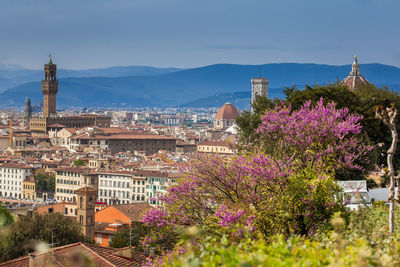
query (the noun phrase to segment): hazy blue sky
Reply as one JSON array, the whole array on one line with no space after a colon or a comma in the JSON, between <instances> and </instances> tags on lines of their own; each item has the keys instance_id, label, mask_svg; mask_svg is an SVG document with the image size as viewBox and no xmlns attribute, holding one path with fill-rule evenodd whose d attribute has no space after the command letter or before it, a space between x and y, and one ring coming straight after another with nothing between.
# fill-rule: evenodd
<instances>
[{"instance_id":1,"label":"hazy blue sky","mask_svg":"<svg viewBox=\"0 0 400 267\"><path fill-rule=\"evenodd\" d=\"M120 65L143 65L185 67L192 67L218 63L258 64L276 62L310 62L341 65L352 63L354 54L358 54L360 63L376 62L393 65L400 67L400 0L394 0L231 0L17 0L0 0L0 63L16 63L31 68L42 68L42 64L46 62L48 53L52 53L59 67L76 69Z\"/></svg>"}]
</instances>

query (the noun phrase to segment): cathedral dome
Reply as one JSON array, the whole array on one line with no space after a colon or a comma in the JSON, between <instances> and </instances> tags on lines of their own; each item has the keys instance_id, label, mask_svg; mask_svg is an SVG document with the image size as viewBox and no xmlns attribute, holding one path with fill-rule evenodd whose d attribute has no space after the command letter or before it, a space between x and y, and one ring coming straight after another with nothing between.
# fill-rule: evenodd
<instances>
[{"instance_id":1,"label":"cathedral dome","mask_svg":"<svg viewBox=\"0 0 400 267\"><path fill-rule=\"evenodd\" d=\"M369 83L361 74L360 69L359 71L359 66L357 58L357 56L356 55L354 61L352 65L352 69L348 76L340 83L345 86L350 90L354 90L357 87L363 85L369 84Z\"/></svg>"},{"instance_id":2,"label":"cathedral dome","mask_svg":"<svg viewBox=\"0 0 400 267\"><path fill-rule=\"evenodd\" d=\"M238 111L232 104L228 102L229 103L224 104L218 111L215 118L217 120L232 120L236 119L240 115Z\"/></svg>"}]
</instances>

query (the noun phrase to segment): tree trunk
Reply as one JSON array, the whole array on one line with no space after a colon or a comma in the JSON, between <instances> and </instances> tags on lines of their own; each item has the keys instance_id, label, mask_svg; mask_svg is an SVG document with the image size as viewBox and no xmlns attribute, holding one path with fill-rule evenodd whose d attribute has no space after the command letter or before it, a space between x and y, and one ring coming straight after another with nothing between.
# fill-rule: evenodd
<instances>
[{"instance_id":1,"label":"tree trunk","mask_svg":"<svg viewBox=\"0 0 400 267\"><path fill-rule=\"evenodd\" d=\"M387 152L387 160L389 172L390 180L389 195L388 197L390 202L389 217L389 227L390 235L394 234L394 224L395 196L394 192L396 183L395 172L393 165L393 158L397 147L398 135L396 127L396 121L398 113L397 109L395 107L393 103L391 108L387 108L384 110L379 106L376 112L376 117L382 120L389 128L391 132L392 138L392 142L391 146Z\"/></svg>"},{"instance_id":2,"label":"tree trunk","mask_svg":"<svg viewBox=\"0 0 400 267\"><path fill-rule=\"evenodd\" d=\"M387 153L388 153L387 159L390 178L389 195L390 206L389 213L389 229L391 236L394 232L394 219L395 199L395 194L394 194L396 178L395 180L395 173L393 165L393 158L397 145L397 140L398 136L397 132L396 127L391 128L392 140L392 144L390 148Z\"/></svg>"}]
</instances>

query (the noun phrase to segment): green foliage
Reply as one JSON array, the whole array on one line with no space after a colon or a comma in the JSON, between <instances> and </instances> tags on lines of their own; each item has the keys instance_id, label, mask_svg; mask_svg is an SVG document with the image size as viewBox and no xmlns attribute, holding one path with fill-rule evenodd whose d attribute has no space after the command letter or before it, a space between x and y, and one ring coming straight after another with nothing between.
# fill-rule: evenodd
<instances>
[{"instance_id":1,"label":"green foliage","mask_svg":"<svg viewBox=\"0 0 400 267\"><path fill-rule=\"evenodd\" d=\"M49 244L52 242L52 237L57 246L60 246L76 242L84 241L84 238L81 232L81 226L73 219L64 216L58 213L54 213L42 215L35 213L33 217L25 216L21 217L13 224L3 229L0 236L0 261L3 261L15 258L26 254L33 251L40 241Z\"/></svg>"},{"instance_id":2,"label":"green foliage","mask_svg":"<svg viewBox=\"0 0 400 267\"><path fill-rule=\"evenodd\" d=\"M84 166L85 164L84 160L80 159L76 159L78 160L75 160L73 166Z\"/></svg>"},{"instance_id":3,"label":"green foliage","mask_svg":"<svg viewBox=\"0 0 400 267\"><path fill-rule=\"evenodd\" d=\"M233 243L225 236L220 238L214 237L205 237L202 242L196 242L197 236L186 235L176 249L171 253L155 262L154 265L179 266L307 266L400 266L400 242L397 236L391 239L374 233L380 226L380 219L384 214L386 219L387 212L379 207L375 207L351 215L350 224L346 224L346 220L337 215L332 220L333 231L327 234L319 235L313 238L294 236L286 239L281 235L275 235L268 240L261 238L254 239L249 236ZM363 225L367 230L362 230ZM378 226L374 226L378 222Z\"/></svg>"},{"instance_id":4,"label":"green foliage","mask_svg":"<svg viewBox=\"0 0 400 267\"><path fill-rule=\"evenodd\" d=\"M131 226L132 227L126 227L114 234L112 239L110 243L110 246L116 248L121 248L129 246L129 242L131 239L131 245L135 247L136 250L142 250L140 242L150 231L150 228L142 223L138 222L133 222Z\"/></svg>"},{"instance_id":5,"label":"green foliage","mask_svg":"<svg viewBox=\"0 0 400 267\"><path fill-rule=\"evenodd\" d=\"M324 231L329 220L334 213L338 211L343 211L343 204L336 201L339 191L340 191L332 176L326 175L325 179L321 179L321 174L309 169L304 169L303 171L294 174L288 177L288 186L281 190L277 187L272 189L277 193L271 194L270 188L261 193L263 201L257 207L257 214L255 219L256 225L266 239L275 234L280 234L287 237L291 235L309 235L315 233L315 230Z\"/></svg>"},{"instance_id":6,"label":"green foliage","mask_svg":"<svg viewBox=\"0 0 400 267\"><path fill-rule=\"evenodd\" d=\"M381 181L381 184L380 184L382 188L388 187L390 184L390 177L387 171L383 174Z\"/></svg>"},{"instance_id":7,"label":"green foliage","mask_svg":"<svg viewBox=\"0 0 400 267\"><path fill-rule=\"evenodd\" d=\"M354 92L351 91L337 82L326 86L315 85L314 87L306 86L305 90L298 90L294 88L285 91L286 97L285 102L292 105L294 109L300 108L303 103L310 100L315 104L322 96L325 103L330 102L335 102L338 108L347 108L353 113L362 115L365 118L360 122L362 123L365 142L377 145L375 150L370 153L369 158L372 161L383 167L386 163L386 150L390 147L391 139L391 134L381 121L375 118L375 111L377 106L389 107L393 102L399 110L400 108L400 97L398 93L384 88L378 88L371 84L358 87ZM400 154L396 153L394 160L396 170L400 164ZM349 179L357 178L358 174L354 172ZM400 131L400 125L396 125ZM341 179L347 175L341 175Z\"/></svg>"},{"instance_id":8,"label":"green foliage","mask_svg":"<svg viewBox=\"0 0 400 267\"><path fill-rule=\"evenodd\" d=\"M387 245L389 232L388 215L389 206L384 203L378 202L372 207L365 207L358 210L352 212L349 218L349 223L348 230L346 233L348 239L351 239L363 237L367 241L369 245L376 247L383 247ZM400 235L400 211L398 205L395 209L395 233Z\"/></svg>"},{"instance_id":9,"label":"green foliage","mask_svg":"<svg viewBox=\"0 0 400 267\"><path fill-rule=\"evenodd\" d=\"M239 143L244 150L247 147L248 143L252 141L255 134L255 130L258 128L262 121L261 116L265 114L266 111L274 108L275 104L280 101L277 99L271 100L267 98L262 96L258 96L253 106L253 114L248 111L244 111L235 121L238 126L238 133L240 138Z\"/></svg>"},{"instance_id":10,"label":"green foliage","mask_svg":"<svg viewBox=\"0 0 400 267\"><path fill-rule=\"evenodd\" d=\"M14 219L11 213L5 208L0 205L0 228L3 227L10 225L14 223Z\"/></svg>"},{"instance_id":11,"label":"green foliage","mask_svg":"<svg viewBox=\"0 0 400 267\"><path fill-rule=\"evenodd\" d=\"M379 185L375 182L375 180L370 178L368 179L367 180L367 189L370 189L375 188Z\"/></svg>"},{"instance_id":12,"label":"green foliage","mask_svg":"<svg viewBox=\"0 0 400 267\"><path fill-rule=\"evenodd\" d=\"M55 192L55 174L49 175L50 174L38 173L35 177L36 190L48 192Z\"/></svg>"},{"instance_id":13,"label":"green foliage","mask_svg":"<svg viewBox=\"0 0 400 267\"><path fill-rule=\"evenodd\" d=\"M311 100L313 106L323 97L325 103L331 102L335 102L337 108L348 108L351 113L360 114L365 118L360 122L363 128L362 137L365 143L373 145L376 148L368 153L369 164L359 163L364 169L369 170L376 164L382 167L386 165L386 152L391 143L391 136L388 130L381 121L375 118L375 110L377 106L381 105L385 107L390 106L393 102L399 110L400 108L400 98L399 93L383 88L378 88L371 84L359 87L353 92L349 90L338 82L324 86L317 85L313 86L308 86L303 90L299 90L294 87L286 88L284 92L286 96L284 102L291 105L293 110L299 109L306 101ZM279 104L278 99L273 101L261 98L255 105L256 108L254 113L244 112L236 120L238 127L238 131L240 138L240 148L245 149L255 143L254 137L256 137L255 131L261 123L261 116L275 104ZM343 169L336 172L335 177L339 180L357 180L363 177L363 173L356 170ZM400 167L400 153L396 153L394 157L394 164L396 170ZM398 131L400 131L400 124L398 124Z\"/></svg>"}]
</instances>

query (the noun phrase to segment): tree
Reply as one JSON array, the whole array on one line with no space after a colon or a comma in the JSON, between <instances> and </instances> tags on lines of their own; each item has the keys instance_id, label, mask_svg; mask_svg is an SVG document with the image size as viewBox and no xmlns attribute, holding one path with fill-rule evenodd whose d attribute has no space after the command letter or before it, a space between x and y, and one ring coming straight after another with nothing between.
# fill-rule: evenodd
<instances>
[{"instance_id":1,"label":"tree","mask_svg":"<svg viewBox=\"0 0 400 267\"><path fill-rule=\"evenodd\" d=\"M394 104L389 108L383 109L383 107L379 106L376 111L376 117L383 121L386 126L390 129L392 138L392 143L390 147L387 152L387 162L389 173L390 180L389 193L390 208L389 213L389 229L391 236L394 232L394 216L395 200L395 196L394 192L396 183L395 172L393 165L393 158L396 151L398 139L398 134L396 124L398 114L398 110L396 108Z\"/></svg>"},{"instance_id":2,"label":"tree","mask_svg":"<svg viewBox=\"0 0 400 267\"><path fill-rule=\"evenodd\" d=\"M51 192L55 192L55 174L51 174L51 175L43 173L37 173L35 177L35 181L37 190L42 191Z\"/></svg>"},{"instance_id":3,"label":"tree","mask_svg":"<svg viewBox=\"0 0 400 267\"><path fill-rule=\"evenodd\" d=\"M74 220L57 213L53 213L42 215L35 213L33 217L27 216L22 217L12 225L5 229L5 234L0 237L0 260L4 261L21 256L33 251L38 242L42 241L51 244L53 240L58 246L66 245L71 243L84 241L84 237L81 232L81 226Z\"/></svg>"},{"instance_id":4,"label":"tree","mask_svg":"<svg viewBox=\"0 0 400 267\"><path fill-rule=\"evenodd\" d=\"M278 101L277 99L271 100L263 96L258 96L252 106L253 108L253 114L246 110L237 118L236 118L235 122L238 126L238 133L240 138L239 143L243 149L247 149L249 142L252 141L255 134L255 130L258 128L261 123L261 116L263 116L267 110L273 109L275 105Z\"/></svg>"},{"instance_id":5,"label":"tree","mask_svg":"<svg viewBox=\"0 0 400 267\"><path fill-rule=\"evenodd\" d=\"M141 250L141 241L150 231L149 227L139 222L132 222L131 226L127 226L122 229L114 234L112 239L110 243L110 246L116 248L120 248L129 246L129 244L135 247L136 250Z\"/></svg>"},{"instance_id":6,"label":"tree","mask_svg":"<svg viewBox=\"0 0 400 267\"><path fill-rule=\"evenodd\" d=\"M311 105L315 105L322 96L325 102L335 102L337 108L348 108L350 113L358 114L364 116L360 122L362 126L362 137L365 143L373 145L374 149L368 154L371 164L368 164L372 167L376 164L381 167L385 166L386 162L386 151L390 148L392 140L389 129L385 127L384 123L375 117L375 106L382 106L386 107L394 103L399 111L400 106L400 98L399 93L390 90L384 87L378 88L372 84L368 84L358 87L352 92L338 82L324 86L316 85L312 87L308 86L303 90L299 90L293 87L284 91L286 97L284 101L287 105L291 105L292 110L297 110L307 101L311 101ZM394 168L400 168L400 154L395 154L393 160ZM356 173L352 175L355 178L360 175ZM397 125L397 131L400 131L400 125Z\"/></svg>"},{"instance_id":7,"label":"tree","mask_svg":"<svg viewBox=\"0 0 400 267\"><path fill-rule=\"evenodd\" d=\"M141 221L152 227L152 234L146 237L147 243L151 245L171 233L177 233L180 227L195 225L208 234L220 237L225 234L231 239L238 239L246 231L261 233L267 238L273 233L308 235L323 227L335 211L343 208L336 195L339 190L332 177L336 170L343 167L361 169L357 162L361 161L370 148L362 143L357 137L361 130L359 123L361 117L350 113L345 109L337 109L333 103L324 106L322 98L314 108L309 101L297 111L292 112L288 106L276 106L273 110L267 111L257 131L259 140L252 151L244 151L241 155L229 157L210 155L200 155L186 166L187 175L176 184L168 189L168 193L160 198L163 203L163 207L155 207L146 212Z\"/></svg>"},{"instance_id":8,"label":"tree","mask_svg":"<svg viewBox=\"0 0 400 267\"><path fill-rule=\"evenodd\" d=\"M73 166L84 166L85 164L84 160L80 159L76 159L78 160L75 160Z\"/></svg>"},{"instance_id":9,"label":"tree","mask_svg":"<svg viewBox=\"0 0 400 267\"><path fill-rule=\"evenodd\" d=\"M3 227L10 225L14 223L14 219L11 213L5 208L0 205L0 228Z\"/></svg>"}]
</instances>

